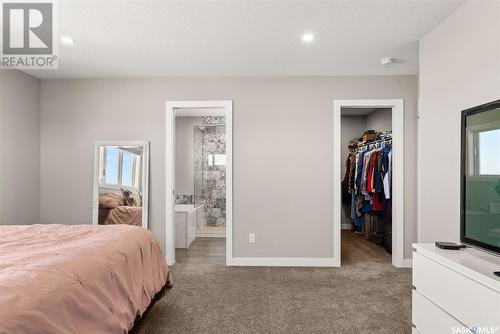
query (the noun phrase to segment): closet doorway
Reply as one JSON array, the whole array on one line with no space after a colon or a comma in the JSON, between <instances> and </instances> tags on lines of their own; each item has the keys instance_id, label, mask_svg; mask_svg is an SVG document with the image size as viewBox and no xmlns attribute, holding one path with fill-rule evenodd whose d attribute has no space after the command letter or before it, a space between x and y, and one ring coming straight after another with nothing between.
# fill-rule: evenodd
<instances>
[{"instance_id":1,"label":"closet doorway","mask_svg":"<svg viewBox=\"0 0 500 334\"><path fill-rule=\"evenodd\" d=\"M168 101L166 107L166 126L167 130L166 143L166 228L165 245L167 262L171 265L176 262L176 249L178 254L178 262L201 263L217 263L231 265L232 259L232 101Z\"/></svg>"},{"instance_id":2,"label":"closet doorway","mask_svg":"<svg viewBox=\"0 0 500 334\"><path fill-rule=\"evenodd\" d=\"M403 177L403 147L404 133L403 100L335 100L334 105L334 258L337 266L341 265L342 241L351 248L354 244L375 250L384 256L384 248L392 254L392 264L397 267L404 267L403 252L404 235L403 230L403 206L404 200ZM349 260L351 254L345 254Z\"/></svg>"}]
</instances>

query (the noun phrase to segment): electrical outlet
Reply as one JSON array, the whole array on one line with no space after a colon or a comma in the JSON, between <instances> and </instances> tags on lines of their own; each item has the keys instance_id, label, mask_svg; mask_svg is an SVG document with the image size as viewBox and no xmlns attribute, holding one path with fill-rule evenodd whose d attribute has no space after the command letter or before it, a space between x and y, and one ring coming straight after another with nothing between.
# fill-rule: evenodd
<instances>
[{"instance_id":1,"label":"electrical outlet","mask_svg":"<svg viewBox=\"0 0 500 334\"><path fill-rule=\"evenodd\" d=\"M250 233L249 236L249 243L255 243L255 233Z\"/></svg>"}]
</instances>

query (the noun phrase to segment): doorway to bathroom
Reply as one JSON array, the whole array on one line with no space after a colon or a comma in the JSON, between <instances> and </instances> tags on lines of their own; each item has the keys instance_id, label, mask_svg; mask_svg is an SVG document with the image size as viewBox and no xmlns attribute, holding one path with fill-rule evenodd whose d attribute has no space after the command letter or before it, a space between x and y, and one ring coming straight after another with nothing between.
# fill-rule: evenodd
<instances>
[{"instance_id":1,"label":"doorway to bathroom","mask_svg":"<svg viewBox=\"0 0 500 334\"><path fill-rule=\"evenodd\" d=\"M403 256L403 244L404 240L403 227L403 143L404 121L402 100L335 100L334 106L334 259L337 266L361 262L386 261L397 267L406 266Z\"/></svg>"},{"instance_id":2,"label":"doorway to bathroom","mask_svg":"<svg viewBox=\"0 0 500 334\"><path fill-rule=\"evenodd\" d=\"M171 131L167 138L167 162L166 257L170 264L176 262L226 264L231 264L232 255L232 101L177 101L167 103L167 130L170 126Z\"/></svg>"}]
</instances>

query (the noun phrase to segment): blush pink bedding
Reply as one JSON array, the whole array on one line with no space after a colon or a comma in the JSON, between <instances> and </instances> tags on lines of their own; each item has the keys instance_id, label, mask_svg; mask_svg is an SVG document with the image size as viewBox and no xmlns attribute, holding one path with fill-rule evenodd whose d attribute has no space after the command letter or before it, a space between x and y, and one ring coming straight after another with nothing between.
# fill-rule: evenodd
<instances>
[{"instance_id":1,"label":"blush pink bedding","mask_svg":"<svg viewBox=\"0 0 500 334\"><path fill-rule=\"evenodd\" d=\"M117 206L109 211L105 224L111 225L112 224L125 224L138 226L142 226L142 207L130 206Z\"/></svg>"},{"instance_id":2,"label":"blush pink bedding","mask_svg":"<svg viewBox=\"0 0 500 334\"><path fill-rule=\"evenodd\" d=\"M141 227L126 225L42 225L5 226L0 225L0 333L78 333L87 334L126 333L133 325L137 315L141 315L146 310L154 296L166 284L168 276L168 268L160 249L151 232Z\"/></svg>"}]
</instances>

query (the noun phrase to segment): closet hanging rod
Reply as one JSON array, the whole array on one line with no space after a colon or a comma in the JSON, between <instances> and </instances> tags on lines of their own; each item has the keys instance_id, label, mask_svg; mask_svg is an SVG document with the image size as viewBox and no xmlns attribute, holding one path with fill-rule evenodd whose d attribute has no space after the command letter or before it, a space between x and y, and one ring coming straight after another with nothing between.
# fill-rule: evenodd
<instances>
[{"instance_id":1,"label":"closet hanging rod","mask_svg":"<svg viewBox=\"0 0 500 334\"><path fill-rule=\"evenodd\" d=\"M386 139L382 139L369 142L365 142L357 145L358 149L359 147L368 146L374 144L381 143L385 142L392 141L392 138L388 138Z\"/></svg>"}]
</instances>

